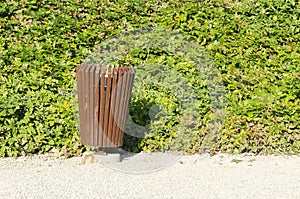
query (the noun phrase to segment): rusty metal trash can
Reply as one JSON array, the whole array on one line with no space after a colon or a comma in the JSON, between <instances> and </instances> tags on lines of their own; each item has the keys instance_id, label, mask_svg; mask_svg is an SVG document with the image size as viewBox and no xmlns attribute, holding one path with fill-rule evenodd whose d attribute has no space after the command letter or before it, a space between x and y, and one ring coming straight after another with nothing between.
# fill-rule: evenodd
<instances>
[{"instance_id":1,"label":"rusty metal trash can","mask_svg":"<svg viewBox=\"0 0 300 199\"><path fill-rule=\"evenodd\" d=\"M126 119L130 97L132 90L135 71L129 67L118 67L114 68L95 65L80 65L77 70L77 83L79 107L80 129L80 136L83 144L103 148L116 147L120 147L123 143L125 121Z\"/></svg>"}]
</instances>

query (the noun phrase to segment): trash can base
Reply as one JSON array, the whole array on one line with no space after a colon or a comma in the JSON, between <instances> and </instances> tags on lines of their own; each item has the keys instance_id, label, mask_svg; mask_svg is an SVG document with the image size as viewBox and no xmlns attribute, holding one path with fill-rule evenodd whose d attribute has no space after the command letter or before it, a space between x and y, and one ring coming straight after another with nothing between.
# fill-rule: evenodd
<instances>
[{"instance_id":1,"label":"trash can base","mask_svg":"<svg viewBox=\"0 0 300 199\"><path fill-rule=\"evenodd\" d=\"M101 153L97 152L85 152L82 157L81 163L83 164L100 163L113 163L120 162L121 160L121 155L117 153L108 153L101 151Z\"/></svg>"}]
</instances>

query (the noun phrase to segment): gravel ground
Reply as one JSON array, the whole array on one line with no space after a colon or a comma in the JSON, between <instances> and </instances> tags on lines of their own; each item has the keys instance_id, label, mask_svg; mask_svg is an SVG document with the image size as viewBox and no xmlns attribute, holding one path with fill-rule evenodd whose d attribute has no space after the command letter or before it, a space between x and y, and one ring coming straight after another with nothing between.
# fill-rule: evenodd
<instances>
[{"instance_id":1,"label":"gravel ground","mask_svg":"<svg viewBox=\"0 0 300 199\"><path fill-rule=\"evenodd\" d=\"M43 157L0 158L0 198L294 198L300 198L300 156L275 156L225 155L220 154L212 157L195 155L191 156L184 156L174 160L174 162L161 170L151 172L136 174L116 170L107 167L108 165L97 162L84 164L81 163L81 157L77 157L68 159L54 159ZM139 167L141 158L146 154L141 154L135 158L137 168ZM124 161L116 164L125 164ZM150 162L154 160L149 159Z\"/></svg>"}]
</instances>

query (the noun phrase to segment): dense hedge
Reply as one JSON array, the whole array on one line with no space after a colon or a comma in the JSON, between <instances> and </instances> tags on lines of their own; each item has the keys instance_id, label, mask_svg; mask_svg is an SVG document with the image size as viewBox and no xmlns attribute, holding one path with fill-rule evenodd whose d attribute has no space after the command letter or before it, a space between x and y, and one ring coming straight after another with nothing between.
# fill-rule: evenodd
<instances>
[{"instance_id":1,"label":"dense hedge","mask_svg":"<svg viewBox=\"0 0 300 199\"><path fill-rule=\"evenodd\" d=\"M55 148L66 154L79 154L86 149L80 142L74 110L74 101L75 69L94 47L106 39L122 31L143 27L156 27L179 31L188 36L193 38L203 47L214 60L216 66L222 74L222 78L227 90L227 116L222 130L213 150L225 152L283 153L300 153L300 126L299 122L300 108L300 5L298 1L265 0L249 1L191 1L143 0L125 1L93 0L89 1L71 0L28 0L0 2L0 156L18 156L24 154L43 153ZM145 139L138 139L127 137L125 147L134 150L152 150L162 147L176 136L176 127L179 113L175 114L170 120L163 121L164 127ZM146 60L154 63L159 60L167 65L174 66L175 70L182 71L186 76L193 75L193 70L180 70L180 58L173 59L167 53L141 50L130 54L131 64L134 65ZM172 104L172 95L164 91L153 94L153 98L145 97L151 88L146 88L133 96L131 113L138 122L142 123L149 119L144 115L138 115L140 108L154 102L161 105L163 101L155 100L157 96L169 100L168 104ZM182 150L193 152L201 152L201 142L203 138L203 128L199 125L199 132L193 132L193 137L182 145ZM209 112L204 106L202 118L205 126ZM127 61L118 60L123 64Z\"/></svg>"}]
</instances>

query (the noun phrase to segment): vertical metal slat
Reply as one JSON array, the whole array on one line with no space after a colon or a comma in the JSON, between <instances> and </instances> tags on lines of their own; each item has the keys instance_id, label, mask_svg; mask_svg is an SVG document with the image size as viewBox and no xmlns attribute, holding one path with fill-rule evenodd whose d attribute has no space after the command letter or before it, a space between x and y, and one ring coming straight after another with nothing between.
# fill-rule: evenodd
<instances>
[{"instance_id":1,"label":"vertical metal slat","mask_svg":"<svg viewBox=\"0 0 300 199\"><path fill-rule=\"evenodd\" d=\"M122 87L121 100L120 105L119 122L119 135L124 133L124 127L125 120L124 115L126 110L125 107L127 101L126 100L126 95L128 87L128 68L126 67L127 68L122 68L123 70L122 83L121 81ZM117 141L119 145L121 145L123 141L123 136L118 136L118 141Z\"/></svg>"},{"instance_id":2,"label":"vertical metal slat","mask_svg":"<svg viewBox=\"0 0 300 199\"><path fill-rule=\"evenodd\" d=\"M79 108L80 126L80 134L82 138L82 142L85 142L85 125L84 127L85 123L81 120L84 118L84 112L83 108L84 104L84 82L84 76L83 72L84 72L85 65L80 65L77 72L77 79L78 97Z\"/></svg>"},{"instance_id":3,"label":"vertical metal slat","mask_svg":"<svg viewBox=\"0 0 300 199\"><path fill-rule=\"evenodd\" d=\"M105 105L104 123L104 131L106 139L106 142L105 147L110 147L111 145L111 136L112 132L108 131L109 120L109 116L110 108L111 90L112 72L110 67L108 70L107 68L106 81L106 88Z\"/></svg>"},{"instance_id":4,"label":"vertical metal slat","mask_svg":"<svg viewBox=\"0 0 300 199\"><path fill-rule=\"evenodd\" d=\"M115 148L114 135L115 137L114 130L116 123L114 116L114 114L116 107L116 95L118 72L116 68L113 68L112 73L113 77L112 75L111 98L110 100L111 106L109 113L109 122L108 131L112 133L110 133L111 137L110 138L111 142L111 146Z\"/></svg>"}]
</instances>

